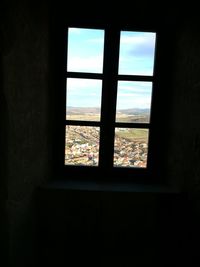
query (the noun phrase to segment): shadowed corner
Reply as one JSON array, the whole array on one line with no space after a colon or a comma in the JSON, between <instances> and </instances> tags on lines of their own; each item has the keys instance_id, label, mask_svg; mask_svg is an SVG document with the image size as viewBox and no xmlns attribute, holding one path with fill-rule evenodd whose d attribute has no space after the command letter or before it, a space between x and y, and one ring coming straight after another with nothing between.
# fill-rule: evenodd
<instances>
[{"instance_id":1,"label":"shadowed corner","mask_svg":"<svg viewBox=\"0 0 200 267\"><path fill-rule=\"evenodd\" d=\"M8 120L8 111L6 105L6 101L4 92L3 73L2 60L3 60L2 56L4 47L3 48L4 40L2 31L1 16L0 23L0 37L1 41L0 46L0 249L1 253L0 264L3 266L7 266L8 262L9 246L9 229L7 209L7 200L8 196L7 187L7 183L6 178L8 174L7 171L7 138L8 130L7 126Z\"/></svg>"}]
</instances>

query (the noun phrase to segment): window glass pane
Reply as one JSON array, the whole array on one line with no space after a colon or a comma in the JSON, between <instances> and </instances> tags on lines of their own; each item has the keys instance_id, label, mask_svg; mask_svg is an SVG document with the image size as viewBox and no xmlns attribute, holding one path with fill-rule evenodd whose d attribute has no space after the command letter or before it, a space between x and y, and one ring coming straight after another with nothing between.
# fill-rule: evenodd
<instances>
[{"instance_id":1,"label":"window glass pane","mask_svg":"<svg viewBox=\"0 0 200 267\"><path fill-rule=\"evenodd\" d=\"M80 165L89 166L96 166L98 165L99 155L99 127L83 126L66 126L66 132L65 153L65 165L77 165L82 166Z\"/></svg>"},{"instance_id":2,"label":"window glass pane","mask_svg":"<svg viewBox=\"0 0 200 267\"><path fill-rule=\"evenodd\" d=\"M155 44L156 34L149 32L138 32L122 31L120 37L120 44L119 67L119 74L134 75L153 75L154 56L155 48Z\"/></svg>"},{"instance_id":3,"label":"window glass pane","mask_svg":"<svg viewBox=\"0 0 200 267\"><path fill-rule=\"evenodd\" d=\"M81 72L98 73L102 73L103 65L103 60L104 38L104 30L100 30L77 28L68 28L68 50L67 67L67 71Z\"/></svg>"},{"instance_id":4,"label":"window glass pane","mask_svg":"<svg viewBox=\"0 0 200 267\"><path fill-rule=\"evenodd\" d=\"M116 122L124 122L145 123L149 123L150 115L151 102L152 88L152 82L143 82L123 81L118 81L117 99L116 118Z\"/></svg>"},{"instance_id":5,"label":"window glass pane","mask_svg":"<svg viewBox=\"0 0 200 267\"><path fill-rule=\"evenodd\" d=\"M148 129L144 129L122 128L116 128L115 131L114 153L114 166L119 167L129 167L146 168L147 166L148 141L148 137L149 131Z\"/></svg>"},{"instance_id":6,"label":"window glass pane","mask_svg":"<svg viewBox=\"0 0 200 267\"><path fill-rule=\"evenodd\" d=\"M101 94L102 90L102 82L101 80L91 79L84 79L68 78L67 81L67 86L66 109L66 119L71 120L75 120L96 121L100 121Z\"/></svg>"}]
</instances>

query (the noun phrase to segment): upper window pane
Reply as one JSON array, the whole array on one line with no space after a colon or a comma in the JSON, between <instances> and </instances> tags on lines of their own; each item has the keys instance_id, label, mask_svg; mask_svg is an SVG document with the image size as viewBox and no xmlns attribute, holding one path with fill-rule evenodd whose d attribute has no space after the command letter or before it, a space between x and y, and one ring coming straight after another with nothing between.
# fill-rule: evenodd
<instances>
[{"instance_id":1,"label":"upper window pane","mask_svg":"<svg viewBox=\"0 0 200 267\"><path fill-rule=\"evenodd\" d=\"M101 73L103 69L103 60L104 38L104 30L76 28L68 28L68 50L67 67L67 71L78 72Z\"/></svg>"},{"instance_id":2,"label":"upper window pane","mask_svg":"<svg viewBox=\"0 0 200 267\"><path fill-rule=\"evenodd\" d=\"M121 31L120 38L120 44L119 65L119 69L118 73L126 75L143 75L152 76L153 74L154 61L155 45L156 33L148 32L139 32Z\"/></svg>"}]
</instances>

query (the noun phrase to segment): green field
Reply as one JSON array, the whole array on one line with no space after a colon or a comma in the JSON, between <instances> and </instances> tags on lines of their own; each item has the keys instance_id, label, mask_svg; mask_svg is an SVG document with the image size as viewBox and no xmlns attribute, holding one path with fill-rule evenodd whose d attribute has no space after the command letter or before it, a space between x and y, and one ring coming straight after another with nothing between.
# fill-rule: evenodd
<instances>
[{"instance_id":1,"label":"green field","mask_svg":"<svg viewBox=\"0 0 200 267\"><path fill-rule=\"evenodd\" d=\"M147 115L133 115L121 114L117 114L116 118L116 122L123 122L132 123L130 122L137 123L148 123L149 121L149 116Z\"/></svg>"},{"instance_id":2,"label":"green field","mask_svg":"<svg viewBox=\"0 0 200 267\"><path fill-rule=\"evenodd\" d=\"M74 114L72 115L70 114L66 116L66 119L69 120L73 120L88 121L100 121L100 114Z\"/></svg>"},{"instance_id":3,"label":"green field","mask_svg":"<svg viewBox=\"0 0 200 267\"><path fill-rule=\"evenodd\" d=\"M146 129L129 129L131 128L127 129L126 127L126 130L118 131L117 129L116 133L116 137L122 138L126 139L130 141L137 141L135 140L140 141L142 140L147 141L148 139L148 130ZM120 129L122 129L121 127Z\"/></svg>"}]
</instances>

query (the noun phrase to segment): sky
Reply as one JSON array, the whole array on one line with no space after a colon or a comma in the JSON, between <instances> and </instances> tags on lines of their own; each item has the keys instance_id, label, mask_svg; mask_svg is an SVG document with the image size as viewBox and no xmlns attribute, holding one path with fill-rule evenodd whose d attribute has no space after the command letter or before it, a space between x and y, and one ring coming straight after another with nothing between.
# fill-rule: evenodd
<instances>
[{"instance_id":1,"label":"sky","mask_svg":"<svg viewBox=\"0 0 200 267\"><path fill-rule=\"evenodd\" d=\"M97 30L74 28L69 28L68 39L68 46L67 71L95 73L103 73L104 31L105 30ZM119 66L118 74L141 75L146 75L151 76L153 73L154 53L155 43L155 33L122 31L120 37ZM94 79L82 79L68 78L66 83L67 91L67 106L80 107L100 107L101 101L102 81ZM138 108L150 108L152 87L152 82L118 81L117 105L117 109Z\"/></svg>"}]
</instances>

